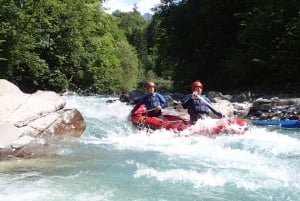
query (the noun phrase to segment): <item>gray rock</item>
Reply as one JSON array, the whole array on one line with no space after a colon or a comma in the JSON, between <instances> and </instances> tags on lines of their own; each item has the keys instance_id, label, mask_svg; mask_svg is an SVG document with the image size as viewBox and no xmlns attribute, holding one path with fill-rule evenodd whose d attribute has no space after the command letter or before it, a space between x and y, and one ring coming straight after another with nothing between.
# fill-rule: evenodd
<instances>
[{"instance_id":1,"label":"gray rock","mask_svg":"<svg viewBox=\"0 0 300 201\"><path fill-rule=\"evenodd\" d=\"M26 94L13 84L6 80L0 79L0 159L12 157L30 157L43 155L49 152L47 151L43 151L45 144L43 139L46 135L47 139L50 137L55 138L76 137L80 137L86 127L84 120L80 112L75 109L64 109L66 103L59 95L51 91L38 91L33 94ZM35 147L38 148L35 153Z\"/></svg>"}]
</instances>

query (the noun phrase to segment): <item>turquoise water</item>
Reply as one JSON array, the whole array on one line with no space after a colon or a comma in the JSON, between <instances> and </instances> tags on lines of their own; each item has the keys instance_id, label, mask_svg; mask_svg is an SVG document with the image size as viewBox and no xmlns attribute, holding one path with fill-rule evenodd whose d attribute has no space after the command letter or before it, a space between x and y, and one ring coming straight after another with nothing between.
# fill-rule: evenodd
<instances>
[{"instance_id":1,"label":"turquoise water","mask_svg":"<svg viewBox=\"0 0 300 201\"><path fill-rule=\"evenodd\" d=\"M91 97L64 97L69 108L78 108L83 115L88 127L80 139L70 139L60 142L58 151L49 156L36 159L5 161L0 162L0 201L7 201L105 201L146 201L150 200L169 201L191 201L195 200L212 201L238 200L249 201L298 201L300 196L300 130L287 130L256 127L252 126L249 132L241 136L222 136L215 138L210 138L203 136L179 137L171 131L160 130L150 134L143 131L136 130L126 118L132 107L116 101L110 104L105 101L118 98L99 96ZM179 114L170 108L164 112Z\"/></svg>"}]
</instances>

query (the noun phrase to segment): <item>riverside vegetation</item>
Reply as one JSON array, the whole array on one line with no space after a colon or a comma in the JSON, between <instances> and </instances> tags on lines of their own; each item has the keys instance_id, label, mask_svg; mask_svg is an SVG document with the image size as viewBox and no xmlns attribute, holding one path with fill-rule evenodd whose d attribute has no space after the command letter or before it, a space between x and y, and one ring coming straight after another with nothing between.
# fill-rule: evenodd
<instances>
[{"instance_id":1,"label":"riverside vegetation","mask_svg":"<svg viewBox=\"0 0 300 201\"><path fill-rule=\"evenodd\" d=\"M209 90L222 91L239 88L249 90L260 88L267 92L278 92L299 93L300 79L299 73L300 21L300 3L296 0L287 1L281 0L260 1L220 0L184 0L180 1L172 0L164 0L154 9L155 13L151 21L144 19L135 6L131 12L124 12L116 11L111 14L105 13L101 0L68 0L60 1L50 0L46 1L36 0L11 1L3 0L0 4L0 78L9 80L17 85L23 92L33 92L39 89L60 92L67 89L72 90L87 89L95 93L118 93L135 89L141 81L150 79L168 91L189 92L191 80L201 79Z\"/></svg>"}]
</instances>

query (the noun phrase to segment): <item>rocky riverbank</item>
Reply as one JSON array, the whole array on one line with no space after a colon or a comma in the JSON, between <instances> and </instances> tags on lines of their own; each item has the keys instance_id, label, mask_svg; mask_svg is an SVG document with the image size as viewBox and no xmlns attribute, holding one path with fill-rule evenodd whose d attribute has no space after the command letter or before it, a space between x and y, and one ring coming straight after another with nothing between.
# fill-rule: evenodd
<instances>
[{"instance_id":1,"label":"rocky riverbank","mask_svg":"<svg viewBox=\"0 0 300 201\"><path fill-rule=\"evenodd\" d=\"M211 91L205 94L209 98L210 98L216 107L221 110L224 115L228 117L241 118L252 120L278 120L299 119L300 115L300 98L295 96L291 97L285 94L280 94L277 96L273 95L273 96L268 95L254 94L250 92L244 92L237 94L229 95L218 92ZM174 93L161 93L167 100L168 106L184 112L185 111L182 107L181 104L186 94ZM142 95L144 95L144 91L140 90L135 90L120 96L120 100L129 104L135 104Z\"/></svg>"},{"instance_id":2,"label":"rocky riverbank","mask_svg":"<svg viewBox=\"0 0 300 201\"><path fill-rule=\"evenodd\" d=\"M56 147L55 143L47 143L50 141L64 139L68 137L80 137L85 129L86 125L81 114L76 108L70 109L65 109L65 102L60 95L50 91L38 91L33 94L28 94L24 93L15 85L5 80L0 80L0 160L15 157L35 157L55 152ZM290 97L286 95L271 96L267 95L257 95L249 92L229 95L211 91L204 95L210 98L217 108L226 116L230 118L242 118L252 120L276 120L299 119L300 113L300 98L296 97ZM168 107L172 107L186 113L181 104L186 94L176 93L161 93L167 99ZM129 93L120 95L120 101L134 105L145 92L141 90L134 90ZM70 93L73 95L79 95L75 93Z\"/></svg>"}]
</instances>

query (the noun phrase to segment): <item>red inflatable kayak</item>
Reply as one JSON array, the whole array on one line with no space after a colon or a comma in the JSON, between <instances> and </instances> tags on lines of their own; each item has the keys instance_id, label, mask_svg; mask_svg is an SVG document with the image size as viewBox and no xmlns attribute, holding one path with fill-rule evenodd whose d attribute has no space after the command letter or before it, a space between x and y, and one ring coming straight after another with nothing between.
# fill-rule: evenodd
<instances>
[{"instance_id":1,"label":"red inflatable kayak","mask_svg":"<svg viewBox=\"0 0 300 201\"><path fill-rule=\"evenodd\" d=\"M192 134L244 134L248 129L248 125L246 121L242 119L229 120L227 119L211 119L209 125L204 125L206 120L199 120L195 125L191 125L189 119L182 117L168 114L164 114L160 117L149 117L144 113L145 107L143 104L135 113L135 114L131 116L131 123L139 129L150 129L154 130L158 129L162 129L178 131L182 131L188 129L190 130Z\"/></svg>"}]
</instances>

